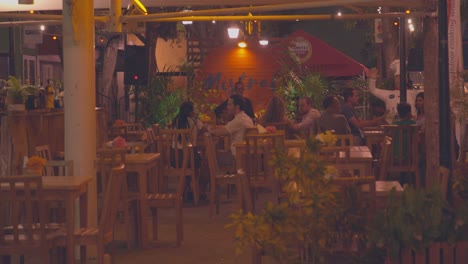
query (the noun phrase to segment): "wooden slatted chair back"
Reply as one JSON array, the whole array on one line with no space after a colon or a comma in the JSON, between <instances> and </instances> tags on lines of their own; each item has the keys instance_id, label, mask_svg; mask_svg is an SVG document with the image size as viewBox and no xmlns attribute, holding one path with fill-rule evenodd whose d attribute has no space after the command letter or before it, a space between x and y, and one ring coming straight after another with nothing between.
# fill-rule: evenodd
<instances>
[{"instance_id":1,"label":"wooden slatted chair back","mask_svg":"<svg viewBox=\"0 0 468 264\"><path fill-rule=\"evenodd\" d=\"M44 176L73 176L74 170L74 164L73 160L48 160L44 166Z\"/></svg>"},{"instance_id":2,"label":"wooden slatted chair back","mask_svg":"<svg viewBox=\"0 0 468 264\"><path fill-rule=\"evenodd\" d=\"M378 159L375 167L378 169L375 174L379 180L385 180L387 176L387 167L389 164L390 153L390 149L392 146L392 138L387 136L385 136L384 140L381 144L381 152Z\"/></svg>"},{"instance_id":3,"label":"wooden slatted chair back","mask_svg":"<svg viewBox=\"0 0 468 264\"><path fill-rule=\"evenodd\" d=\"M110 128L109 137L111 139L116 138L114 137L120 136L126 138L127 138L127 126L123 125L121 126L113 126Z\"/></svg>"},{"instance_id":4,"label":"wooden slatted chair back","mask_svg":"<svg viewBox=\"0 0 468 264\"><path fill-rule=\"evenodd\" d=\"M272 190L273 202L278 204L280 196L281 184L274 176L274 170L270 162L272 155L274 151L285 151L284 145L285 139L284 131L278 131L274 133L265 133L261 134L253 132L245 134L245 146L236 149L236 157L237 169L242 171L247 179L249 184L247 189L266 188Z\"/></svg>"},{"instance_id":5,"label":"wooden slatted chair back","mask_svg":"<svg viewBox=\"0 0 468 264\"><path fill-rule=\"evenodd\" d=\"M104 191L104 195L103 204L99 221L99 231L101 238L107 233L112 232L117 215L117 212L122 192L126 183L126 169L124 163L117 166L112 168L111 168L106 187Z\"/></svg>"},{"instance_id":6,"label":"wooden slatted chair back","mask_svg":"<svg viewBox=\"0 0 468 264\"><path fill-rule=\"evenodd\" d=\"M97 154L96 169L99 174L100 178L100 193L102 194L107 187L108 178L109 178L112 168L120 165L121 164L125 164L125 156L127 149L125 148L104 148L97 150Z\"/></svg>"},{"instance_id":7,"label":"wooden slatted chair back","mask_svg":"<svg viewBox=\"0 0 468 264\"><path fill-rule=\"evenodd\" d=\"M43 257L48 258L48 252L45 226L46 222L45 205L43 195L42 178L38 175L34 176L26 176L0 177L0 209L5 210L1 213L0 220L0 255L20 255L34 251Z\"/></svg>"},{"instance_id":8,"label":"wooden slatted chair back","mask_svg":"<svg viewBox=\"0 0 468 264\"><path fill-rule=\"evenodd\" d=\"M140 123L126 123L126 126L125 124L127 131L127 133L136 132L145 131L145 130L144 126Z\"/></svg>"},{"instance_id":9,"label":"wooden slatted chair back","mask_svg":"<svg viewBox=\"0 0 468 264\"><path fill-rule=\"evenodd\" d=\"M153 128L148 128L146 129L147 137L147 142L146 142L148 147L146 148L151 152L156 152L156 136L155 136Z\"/></svg>"},{"instance_id":10,"label":"wooden slatted chair back","mask_svg":"<svg viewBox=\"0 0 468 264\"><path fill-rule=\"evenodd\" d=\"M161 155L163 171L163 176L181 176L194 175L194 166L189 166L193 163L194 157L193 159L192 138L191 140L192 133L192 129L166 129L160 131L158 143L158 151Z\"/></svg>"},{"instance_id":11,"label":"wooden slatted chair back","mask_svg":"<svg viewBox=\"0 0 468 264\"><path fill-rule=\"evenodd\" d=\"M339 164L334 164L334 168L335 167L337 171L337 175L340 177L363 177L368 176L370 175L366 175L366 165L362 163L337 163Z\"/></svg>"},{"instance_id":12,"label":"wooden slatted chair back","mask_svg":"<svg viewBox=\"0 0 468 264\"><path fill-rule=\"evenodd\" d=\"M334 146L332 147L322 147L319 152L319 156L326 162L330 164L336 164L349 163L350 161L350 147L348 146Z\"/></svg>"},{"instance_id":13,"label":"wooden slatted chair back","mask_svg":"<svg viewBox=\"0 0 468 264\"><path fill-rule=\"evenodd\" d=\"M50 150L49 145L39 145L41 146L36 146L35 149L36 155L46 160L52 160L52 156Z\"/></svg>"},{"instance_id":14,"label":"wooden slatted chair back","mask_svg":"<svg viewBox=\"0 0 468 264\"><path fill-rule=\"evenodd\" d=\"M352 134L347 134L345 135L335 135L337 139L336 144L334 145L339 146L352 146L354 138Z\"/></svg>"},{"instance_id":15,"label":"wooden slatted chair back","mask_svg":"<svg viewBox=\"0 0 468 264\"><path fill-rule=\"evenodd\" d=\"M420 175L418 166L419 156L419 133L420 127L416 125L383 125L384 134L392 138L392 146L389 151L389 156L387 160L386 170L388 173L395 172L406 172L415 174L415 186L419 187L421 183L420 180Z\"/></svg>"},{"instance_id":16,"label":"wooden slatted chair back","mask_svg":"<svg viewBox=\"0 0 468 264\"><path fill-rule=\"evenodd\" d=\"M365 176L361 177L336 177L332 179L332 183L338 186L340 195L345 200L341 202L351 202L350 192L350 188L354 188L356 197L360 201L355 201L361 205L358 206L365 206L367 212L366 213L365 217L370 217L375 210L376 206L376 178L373 176Z\"/></svg>"}]
</instances>

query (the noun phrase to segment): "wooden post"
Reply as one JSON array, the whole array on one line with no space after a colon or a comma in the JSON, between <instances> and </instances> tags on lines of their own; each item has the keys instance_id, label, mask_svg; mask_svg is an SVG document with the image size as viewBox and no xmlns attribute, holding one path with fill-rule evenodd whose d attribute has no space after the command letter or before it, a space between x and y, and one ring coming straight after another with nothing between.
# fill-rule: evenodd
<instances>
[{"instance_id":1,"label":"wooden post","mask_svg":"<svg viewBox=\"0 0 468 264\"><path fill-rule=\"evenodd\" d=\"M439 148L439 127L440 125L439 120L438 85L439 81L438 66L438 49L437 18L428 17L424 19L424 48L424 71L425 109L430 109L430 111L425 111L425 142L427 151L426 152L426 172L425 179L426 186L430 186L438 183L439 171ZM437 1L431 0L433 7Z\"/></svg>"}]
</instances>

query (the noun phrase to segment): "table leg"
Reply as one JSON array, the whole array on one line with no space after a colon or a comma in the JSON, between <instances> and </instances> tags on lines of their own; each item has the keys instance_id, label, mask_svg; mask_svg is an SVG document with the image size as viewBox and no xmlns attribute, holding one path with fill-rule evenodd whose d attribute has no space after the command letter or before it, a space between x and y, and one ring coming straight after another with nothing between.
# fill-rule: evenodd
<instances>
[{"instance_id":1,"label":"table leg","mask_svg":"<svg viewBox=\"0 0 468 264\"><path fill-rule=\"evenodd\" d=\"M148 170L145 169L138 171L139 181L139 191L140 195L139 208L139 217L140 221L139 226L140 230L139 231L140 244L142 248L147 248L148 244L148 212L147 191L148 187L147 182Z\"/></svg>"},{"instance_id":2,"label":"table leg","mask_svg":"<svg viewBox=\"0 0 468 264\"><path fill-rule=\"evenodd\" d=\"M80 227L84 228L87 227L87 211L88 213L87 193L81 195L79 199L80 213ZM87 263L87 254L86 250L87 250L86 246L81 245L80 248L80 257L81 263Z\"/></svg>"},{"instance_id":3,"label":"table leg","mask_svg":"<svg viewBox=\"0 0 468 264\"><path fill-rule=\"evenodd\" d=\"M73 196L69 194L66 199L67 208L66 213L67 232L66 251L66 255L67 259L66 263L70 264L74 264L75 262L74 241L73 236L74 238L75 220L75 201Z\"/></svg>"}]
</instances>

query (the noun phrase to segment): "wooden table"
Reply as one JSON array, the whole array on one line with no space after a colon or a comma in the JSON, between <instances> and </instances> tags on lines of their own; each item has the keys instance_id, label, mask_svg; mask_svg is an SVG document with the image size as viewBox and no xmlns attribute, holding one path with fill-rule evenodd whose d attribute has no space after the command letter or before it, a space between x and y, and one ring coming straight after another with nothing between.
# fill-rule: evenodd
<instances>
[{"instance_id":1,"label":"wooden table","mask_svg":"<svg viewBox=\"0 0 468 264\"><path fill-rule=\"evenodd\" d=\"M372 154L367 146L351 146L350 149L350 163L354 163L361 164L364 166L365 170L365 175L373 175L372 165L372 161L373 159Z\"/></svg>"},{"instance_id":2,"label":"wooden table","mask_svg":"<svg viewBox=\"0 0 468 264\"><path fill-rule=\"evenodd\" d=\"M366 144L369 149L370 149L372 154L373 154L373 157L378 158L381 150L381 146L380 145L383 141L385 137L383 130L364 130L363 132L366 140Z\"/></svg>"},{"instance_id":3,"label":"wooden table","mask_svg":"<svg viewBox=\"0 0 468 264\"><path fill-rule=\"evenodd\" d=\"M67 255L66 263L72 264L75 263L75 245L74 241L75 221L76 218L75 213L75 200L79 197L80 223L80 227L85 227L87 223L87 199L88 185L92 180L94 176L43 176L42 179L44 200L49 201L62 201L66 210L66 218L67 238L66 249ZM17 188L21 188L19 185Z\"/></svg>"},{"instance_id":4,"label":"wooden table","mask_svg":"<svg viewBox=\"0 0 468 264\"><path fill-rule=\"evenodd\" d=\"M155 192L159 190L159 170L158 163L160 159L160 153L140 153L136 154L125 154L125 161L127 172L136 172L138 176L138 193L137 193L139 201L139 222L138 226L139 230L138 235L139 241L142 248L146 248L148 245L148 212L149 210L147 201L148 187L151 187L150 192ZM148 184L149 181L152 184Z\"/></svg>"}]
</instances>

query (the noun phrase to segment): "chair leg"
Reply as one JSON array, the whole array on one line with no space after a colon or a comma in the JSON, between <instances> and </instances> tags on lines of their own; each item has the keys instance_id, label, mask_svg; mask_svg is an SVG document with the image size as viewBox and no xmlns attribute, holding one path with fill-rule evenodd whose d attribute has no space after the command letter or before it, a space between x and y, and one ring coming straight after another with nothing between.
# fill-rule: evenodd
<instances>
[{"instance_id":1,"label":"chair leg","mask_svg":"<svg viewBox=\"0 0 468 264\"><path fill-rule=\"evenodd\" d=\"M244 198L242 186L240 177L238 180L238 181L235 186L236 186L238 198L239 210L242 210L243 208L243 202Z\"/></svg>"},{"instance_id":2,"label":"chair leg","mask_svg":"<svg viewBox=\"0 0 468 264\"><path fill-rule=\"evenodd\" d=\"M215 186L215 194L216 210L216 211L217 216L220 212L220 186Z\"/></svg>"},{"instance_id":3,"label":"chair leg","mask_svg":"<svg viewBox=\"0 0 468 264\"><path fill-rule=\"evenodd\" d=\"M130 215L129 209L130 211L129 204L127 204L125 209L124 210L124 222L126 230L127 240L127 249L130 249L131 247L131 241L132 237L131 232Z\"/></svg>"},{"instance_id":4,"label":"chair leg","mask_svg":"<svg viewBox=\"0 0 468 264\"><path fill-rule=\"evenodd\" d=\"M191 178L192 178L191 182L192 186L194 202L194 205L197 206L199 201L200 195L199 190L199 186L198 177L196 177L195 172L196 171L194 171Z\"/></svg>"},{"instance_id":5,"label":"chair leg","mask_svg":"<svg viewBox=\"0 0 468 264\"><path fill-rule=\"evenodd\" d=\"M176 204L175 208L176 212L176 228L177 242L177 246L180 246L183 241L183 229L182 210L182 202L183 201L179 200L175 202L177 203Z\"/></svg>"},{"instance_id":6,"label":"chair leg","mask_svg":"<svg viewBox=\"0 0 468 264\"><path fill-rule=\"evenodd\" d=\"M98 241L97 250L97 264L104 264L104 246L102 242L102 240L100 244Z\"/></svg>"},{"instance_id":7,"label":"chair leg","mask_svg":"<svg viewBox=\"0 0 468 264\"><path fill-rule=\"evenodd\" d=\"M419 189L421 186L421 181L420 177L419 168L418 168L414 171L415 177L415 188Z\"/></svg>"},{"instance_id":8,"label":"chair leg","mask_svg":"<svg viewBox=\"0 0 468 264\"><path fill-rule=\"evenodd\" d=\"M152 214L152 222L153 236L153 240L158 240L158 214L156 206L151 208Z\"/></svg>"},{"instance_id":9,"label":"chair leg","mask_svg":"<svg viewBox=\"0 0 468 264\"><path fill-rule=\"evenodd\" d=\"M81 245L80 248L80 257L81 263L86 264L87 262L87 253L86 246ZM99 253L98 256L99 257ZM97 259L99 260L99 258ZM99 249L99 246L98 247Z\"/></svg>"},{"instance_id":10,"label":"chair leg","mask_svg":"<svg viewBox=\"0 0 468 264\"><path fill-rule=\"evenodd\" d=\"M216 197L216 181L215 183L214 181L210 183L210 218L211 218L213 214L213 210L215 205L216 202L217 204Z\"/></svg>"}]
</instances>

